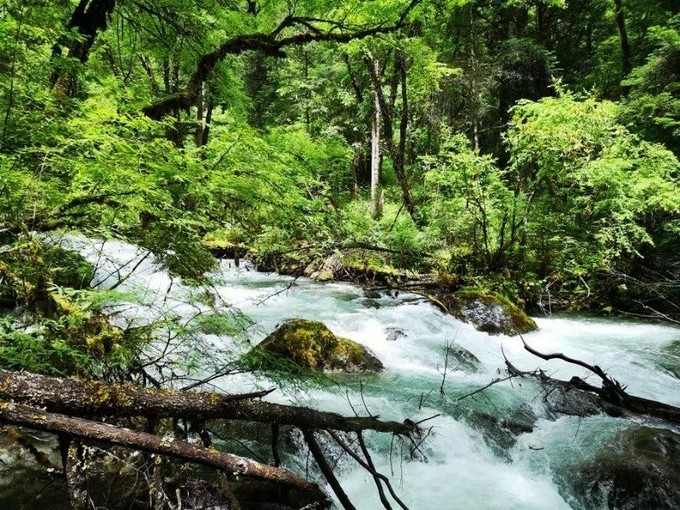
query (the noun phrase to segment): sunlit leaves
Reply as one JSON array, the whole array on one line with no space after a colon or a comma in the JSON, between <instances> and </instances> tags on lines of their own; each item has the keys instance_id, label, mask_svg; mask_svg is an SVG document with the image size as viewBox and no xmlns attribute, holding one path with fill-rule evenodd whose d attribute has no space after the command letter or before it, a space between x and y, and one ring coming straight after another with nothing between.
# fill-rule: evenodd
<instances>
[{"instance_id":1,"label":"sunlit leaves","mask_svg":"<svg viewBox=\"0 0 680 510\"><path fill-rule=\"evenodd\" d=\"M566 93L556 98L547 98L537 102L523 102L514 109L515 116L507 138L512 157L512 165L519 192L532 199L534 221L541 215L544 225L577 242L578 251L570 254L568 245L549 247L553 257L561 257L565 268L573 271L607 269L639 255L642 248L656 242L659 224L680 217L680 164L671 152L660 146L644 142L616 122L617 107L612 103L597 101L591 97L580 99ZM539 240L548 234L539 229L534 231Z\"/></svg>"}]
</instances>

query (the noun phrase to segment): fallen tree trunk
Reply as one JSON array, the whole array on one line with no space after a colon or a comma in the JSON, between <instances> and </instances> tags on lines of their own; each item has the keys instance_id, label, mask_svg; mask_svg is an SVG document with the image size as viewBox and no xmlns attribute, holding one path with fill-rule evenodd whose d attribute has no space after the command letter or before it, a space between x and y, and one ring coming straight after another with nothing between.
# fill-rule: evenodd
<instances>
[{"instance_id":1,"label":"fallen tree trunk","mask_svg":"<svg viewBox=\"0 0 680 510\"><path fill-rule=\"evenodd\" d=\"M154 418L185 418L193 420L228 419L296 426L303 429L328 429L349 432L368 430L405 435L411 435L416 429L408 422L381 421L375 417L346 417L336 413L317 411L309 408L269 403L253 399L267 395L269 391L237 395L202 392L184 392L168 389L145 389L129 384L109 384L99 381L83 381L50 377L24 372L13 372L0 370L0 399L16 401L44 408L48 411L77 416L100 417L110 416L123 417L135 416Z\"/></svg>"},{"instance_id":2,"label":"fallen tree trunk","mask_svg":"<svg viewBox=\"0 0 680 510\"><path fill-rule=\"evenodd\" d=\"M326 499L318 486L285 469L267 465L246 458L193 445L174 438L162 437L104 423L48 412L24 405L0 401L0 421L9 424L57 434L62 434L91 443L123 447L166 456L197 464L219 469L234 475L241 475L286 485L318 494L320 498Z\"/></svg>"},{"instance_id":3,"label":"fallen tree trunk","mask_svg":"<svg viewBox=\"0 0 680 510\"><path fill-rule=\"evenodd\" d=\"M607 403L621 408L632 414L644 415L664 420L676 424L680 425L680 408L671 405L656 401L635 396L624 392L623 395L617 393L613 393L609 388L600 388L589 384L578 377L572 377L568 384L574 388L596 394Z\"/></svg>"},{"instance_id":4,"label":"fallen tree trunk","mask_svg":"<svg viewBox=\"0 0 680 510\"><path fill-rule=\"evenodd\" d=\"M532 372L523 372L514 367L506 358L506 365L511 376L532 376L538 378L543 384L549 384L570 391L581 391L598 397L606 405L602 407L603 411L617 416L628 415L637 415L646 416L663 420L673 424L680 424L680 408L664 403L631 395L626 392L626 387L621 385L618 381L607 374L599 367L565 355L561 353L542 353L529 346L523 338L522 339L525 350L538 357L547 361L557 359L586 369L599 377L602 381L602 386L598 387L590 384L578 377L573 377L568 381L552 379L539 370Z\"/></svg>"}]
</instances>

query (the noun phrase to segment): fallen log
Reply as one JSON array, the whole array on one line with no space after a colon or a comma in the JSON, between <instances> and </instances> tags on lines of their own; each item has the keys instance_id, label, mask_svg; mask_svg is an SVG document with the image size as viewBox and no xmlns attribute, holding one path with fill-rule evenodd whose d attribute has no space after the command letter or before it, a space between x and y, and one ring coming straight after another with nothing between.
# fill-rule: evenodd
<instances>
[{"instance_id":1,"label":"fallen log","mask_svg":"<svg viewBox=\"0 0 680 510\"><path fill-rule=\"evenodd\" d=\"M581 360L569 357L562 353L542 353L533 348L522 338L525 350L542 359L548 360L558 359L577 366L583 367L599 377L602 381L602 386L598 387L590 384L578 377L573 377L568 381L557 380L549 377L542 371L524 372L518 370L506 359L506 365L511 376L532 376L537 378L543 383L596 395L608 406L604 408L608 414L646 416L663 420L673 424L680 424L680 408L675 406L653 400L635 396L628 393L625 386L604 372L599 366L589 364Z\"/></svg>"},{"instance_id":2,"label":"fallen log","mask_svg":"<svg viewBox=\"0 0 680 510\"><path fill-rule=\"evenodd\" d=\"M233 475L240 475L285 485L317 494L321 500L326 498L316 484L311 483L286 469L263 464L250 459L201 447L170 437L162 437L108 424L60 414L51 413L29 406L7 402L0 402L0 422L8 424L56 434L62 434L91 443L122 447L170 457L188 462L219 469Z\"/></svg>"},{"instance_id":3,"label":"fallen log","mask_svg":"<svg viewBox=\"0 0 680 510\"><path fill-rule=\"evenodd\" d=\"M574 377L568 382L574 388L596 394L607 403L617 406L633 414L647 416L664 420L671 423L680 425L680 408L660 402L631 395L625 392L613 394L610 388L606 387L597 387L589 384L578 377Z\"/></svg>"},{"instance_id":4,"label":"fallen log","mask_svg":"<svg viewBox=\"0 0 680 510\"><path fill-rule=\"evenodd\" d=\"M85 381L44 376L25 372L15 372L0 370L0 399L18 402L40 407L52 412L78 416L99 417L114 416L118 417L183 418L195 420L228 419L296 426L302 429L328 429L349 432L367 430L404 435L411 435L416 429L408 422L381 421L375 417L346 417L336 413L318 411L308 408L269 403L254 399L266 395L269 391L237 395L203 392L185 392L168 389L144 389L131 384L110 384L95 380Z\"/></svg>"}]
</instances>

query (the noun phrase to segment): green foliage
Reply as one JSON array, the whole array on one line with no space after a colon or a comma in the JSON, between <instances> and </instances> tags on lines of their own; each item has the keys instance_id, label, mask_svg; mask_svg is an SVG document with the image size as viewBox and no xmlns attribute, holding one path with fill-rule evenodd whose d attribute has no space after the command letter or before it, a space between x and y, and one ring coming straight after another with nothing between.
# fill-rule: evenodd
<instances>
[{"instance_id":1,"label":"green foliage","mask_svg":"<svg viewBox=\"0 0 680 510\"><path fill-rule=\"evenodd\" d=\"M284 390L288 388L297 389L307 388L311 385L327 387L334 383L329 376L321 372L314 371L295 362L288 358L256 346L239 357L236 363L237 366L246 371L266 374L275 384Z\"/></svg>"},{"instance_id":2,"label":"green foliage","mask_svg":"<svg viewBox=\"0 0 680 510\"><path fill-rule=\"evenodd\" d=\"M643 65L635 68L623 84L630 89L630 93L622 102L620 115L623 122L646 139L663 143L674 152L676 156L680 155L680 16L676 16L665 26L656 26L651 28L647 37L654 49Z\"/></svg>"},{"instance_id":3,"label":"green foliage","mask_svg":"<svg viewBox=\"0 0 680 510\"><path fill-rule=\"evenodd\" d=\"M221 336L236 336L241 330L230 315L218 313L214 313L212 314L200 314L193 322L192 327L200 333Z\"/></svg>"},{"instance_id":4,"label":"green foliage","mask_svg":"<svg viewBox=\"0 0 680 510\"><path fill-rule=\"evenodd\" d=\"M394 23L409 0L257 2L257 13L249 12L244 2L169 0L153 7L147 2L117 2L87 55L69 55L69 48L85 39L65 24L76 5L70 1L10 0L0 4L0 239L3 270L0 293L3 304L21 306L53 322L15 337L7 359L16 359L23 341L27 352L61 348L58 340L89 357L100 371L106 362L126 370L140 360L154 327L116 334L105 327L101 312L114 297L87 290L93 268L73 254L41 246L28 232L80 231L95 237L121 238L148 248L175 274L196 285L198 292L215 263L206 246L215 241L237 245L273 267L286 258L303 265L352 245L342 261L377 270L436 270L458 284L485 283L514 295L557 280L579 281L615 270L638 270L642 261L672 258L680 236L678 173L680 39L676 9L669 0L625 1L624 15L634 70L623 83L621 40L613 1L605 0L529 0L420 2L401 30L337 44L327 41L284 47L285 55L253 51L225 56L200 82L199 93L160 121L145 116L143 107L192 88L199 58L245 34L272 34L279 39L299 35L337 34ZM367 199L374 85L366 64L378 62L378 84L386 99L394 139L386 141L385 115L381 115L381 188L386 199L380 220L370 218ZM173 318L154 326L198 343L201 333L232 335L238 326L227 317L205 314L191 327ZM405 209L395 172L402 157L406 180L415 199L417 225ZM74 77L74 94L67 94L55 84L63 74ZM185 348L187 370L197 371L197 360ZM404 153L389 154L390 142ZM583 97L565 91L591 90Z\"/></svg>"},{"instance_id":5,"label":"green foliage","mask_svg":"<svg viewBox=\"0 0 680 510\"><path fill-rule=\"evenodd\" d=\"M423 158L423 165L426 170L425 191L430 198L428 210L430 234L441 240L444 246L451 247L453 257L458 260L472 257L478 269L493 268L497 258L506 247L505 237L514 198L512 193L503 181L503 174L490 156L483 156L473 151L467 138L461 135L453 135L446 140L439 155Z\"/></svg>"},{"instance_id":6,"label":"green foliage","mask_svg":"<svg viewBox=\"0 0 680 510\"><path fill-rule=\"evenodd\" d=\"M62 339L51 337L43 331L30 330L17 324L14 318L8 316L0 318L0 367L6 370L28 371L50 375L64 376L76 374L85 374L93 368L93 361L84 348L70 345Z\"/></svg>"},{"instance_id":7,"label":"green foliage","mask_svg":"<svg viewBox=\"0 0 680 510\"><path fill-rule=\"evenodd\" d=\"M678 183L679 163L672 153L661 146L644 142L616 122L616 105L591 98L579 99L568 93L563 93L559 97L520 103L514 110L514 120L508 134L508 144L512 157L511 170L515 176L517 191L524 205L526 224L526 247L533 251L534 263L541 274L557 270L576 275L617 267L624 268L637 257L643 248L656 242L655 236L661 224L672 225L680 216L680 187Z\"/></svg>"}]
</instances>

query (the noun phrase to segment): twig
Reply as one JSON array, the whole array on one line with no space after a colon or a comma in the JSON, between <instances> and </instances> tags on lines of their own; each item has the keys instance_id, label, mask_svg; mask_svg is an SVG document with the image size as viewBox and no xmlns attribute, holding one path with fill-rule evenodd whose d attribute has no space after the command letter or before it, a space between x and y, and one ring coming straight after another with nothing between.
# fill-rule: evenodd
<instances>
[{"instance_id":1,"label":"twig","mask_svg":"<svg viewBox=\"0 0 680 510\"><path fill-rule=\"evenodd\" d=\"M442 416L442 413L439 413L434 415L416 422L415 423L416 426L428 421L439 417Z\"/></svg>"},{"instance_id":2,"label":"twig","mask_svg":"<svg viewBox=\"0 0 680 510\"><path fill-rule=\"evenodd\" d=\"M337 433L331 430L327 431L336 442L345 452L370 473L384 482L390 494L400 507L404 510L409 510L407 507L396 494L390 482L388 477L371 467L367 462L362 459L348 446L342 441Z\"/></svg>"},{"instance_id":3,"label":"twig","mask_svg":"<svg viewBox=\"0 0 680 510\"><path fill-rule=\"evenodd\" d=\"M337 479L316 440L312 431L307 430L303 430L303 435L311 453L320 469L342 506L346 510L357 510L351 502Z\"/></svg>"},{"instance_id":4,"label":"twig","mask_svg":"<svg viewBox=\"0 0 680 510\"><path fill-rule=\"evenodd\" d=\"M612 385L620 387L619 383L609 378L603 370L598 365L591 365L583 361L569 357L561 353L555 353L545 354L537 351L528 345L522 335L520 333L520 337L523 343L524 349L536 356L545 360L558 359L562 360L566 362L580 366L592 372L602 379L606 385Z\"/></svg>"},{"instance_id":5,"label":"twig","mask_svg":"<svg viewBox=\"0 0 680 510\"><path fill-rule=\"evenodd\" d=\"M468 398L484 391L490 387L498 383L506 381L516 377L516 375L512 374L504 378L496 378L486 385L474 391L459 397L455 400L459 401Z\"/></svg>"}]
</instances>

